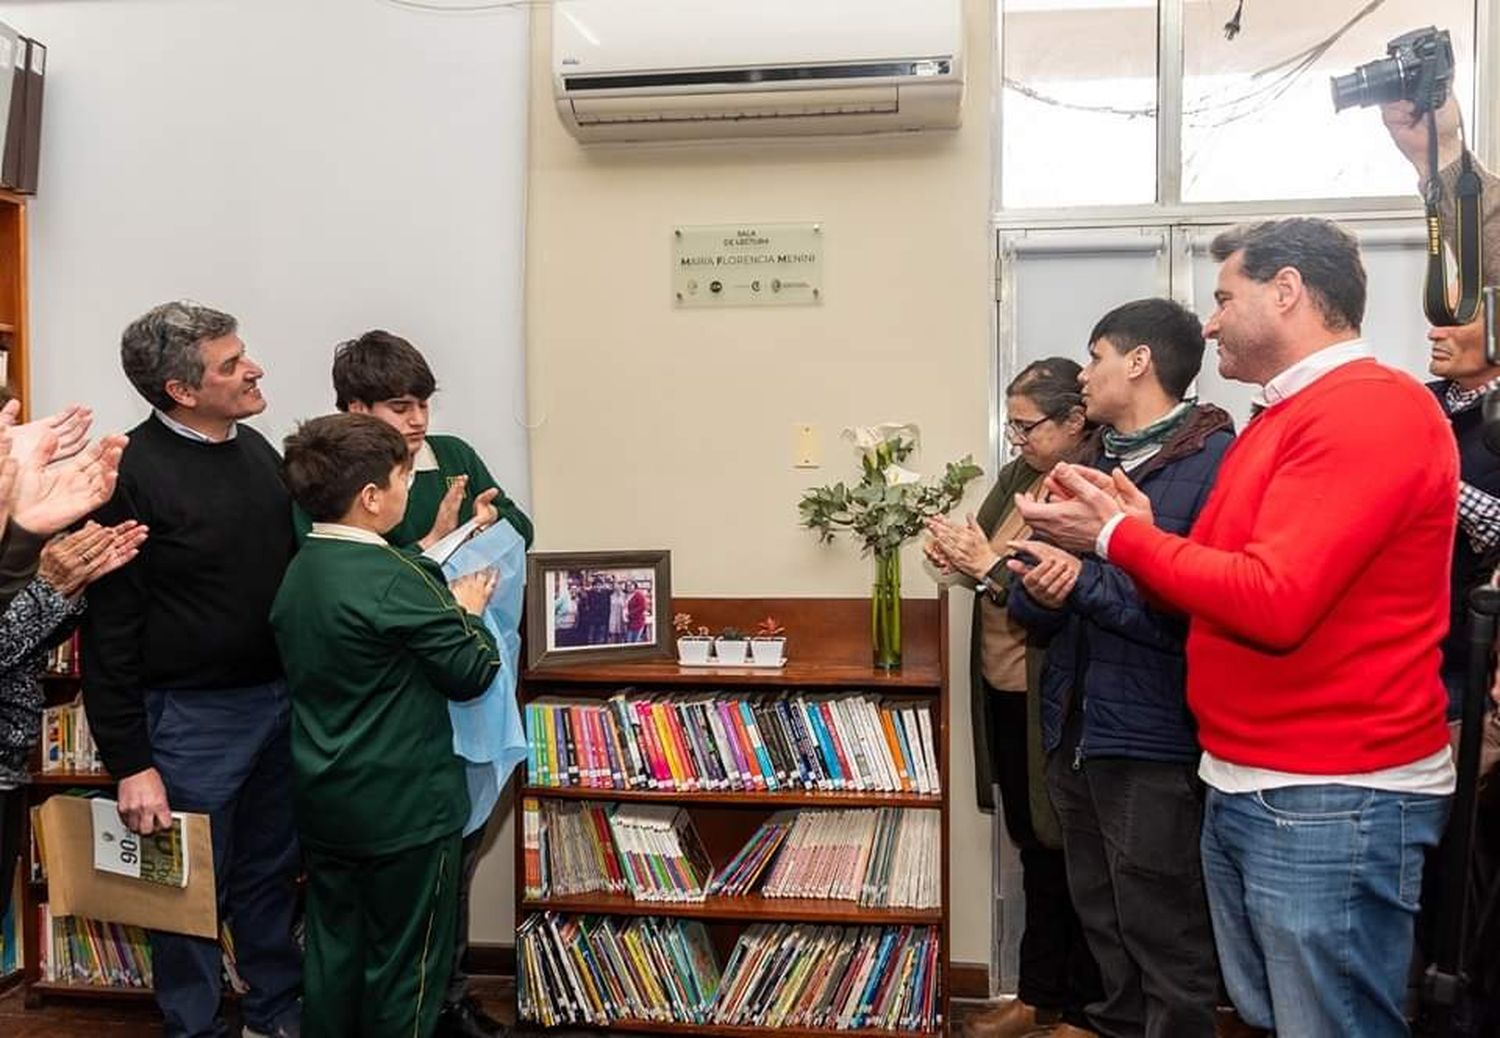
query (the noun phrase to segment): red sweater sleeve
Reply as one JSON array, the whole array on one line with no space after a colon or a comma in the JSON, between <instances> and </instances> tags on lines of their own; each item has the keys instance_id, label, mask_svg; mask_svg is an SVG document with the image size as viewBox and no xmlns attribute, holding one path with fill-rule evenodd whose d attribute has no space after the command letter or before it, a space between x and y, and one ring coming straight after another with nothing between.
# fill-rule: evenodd
<instances>
[{"instance_id":1,"label":"red sweater sleeve","mask_svg":"<svg viewBox=\"0 0 1500 1038\"><path fill-rule=\"evenodd\" d=\"M1302 642L1352 582L1418 510L1428 510L1446 492L1456 512L1457 448L1434 404L1394 380L1353 382L1328 391L1284 437L1260 497L1244 503L1256 509L1248 537L1239 548L1218 548L1161 532L1141 520L1126 518L1111 535L1109 558L1170 606L1269 651L1288 651ZM1248 466L1226 462L1220 479L1232 481Z\"/></svg>"}]
</instances>

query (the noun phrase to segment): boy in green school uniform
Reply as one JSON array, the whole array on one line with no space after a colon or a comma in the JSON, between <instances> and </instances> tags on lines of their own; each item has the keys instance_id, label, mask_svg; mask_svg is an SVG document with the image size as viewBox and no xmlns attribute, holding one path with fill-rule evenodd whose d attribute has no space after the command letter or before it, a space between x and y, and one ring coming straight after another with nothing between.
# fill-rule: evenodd
<instances>
[{"instance_id":1,"label":"boy in green school uniform","mask_svg":"<svg viewBox=\"0 0 1500 1038\"><path fill-rule=\"evenodd\" d=\"M337 409L376 417L401 434L413 459L410 492L403 520L385 535L390 543L424 550L474 516L483 528L502 520L511 524L529 549L533 538L533 526L523 511L504 494L472 446L456 436L429 434L430 400L437 388L436 378L421 352L406 339L378 328L339 345L331 368ZM500 1038L507 1029L487 1014L470 993L464 964L469 942L469 893L485 839L485 825L463 839L452 972L439 1029L442 1038Z\"/></svg>"},{"instance_id":2,"label":"boy in green school uniform","mask_svg":"<svg viewBox=\"0 0 1500 1038\"><path fill-rule=\"evenodd\" d=\"M426 1038L435 1032L450 968L463 825L469 812L463 764L454 754L446 700L475 698L486 690L500 666L497 646L479 618L497 580L492 570L446 584L438 566L409 550L394 548L383 537L405 514L410 454L402 437L380 420L364 415L334 415L310 420L285 440L284 467L291 495L314 521L309 535L288 569L272 609L271 622L291 689L295 811L308 874L302 1032L305 1038Z\"/></svg>"}]
</instances>

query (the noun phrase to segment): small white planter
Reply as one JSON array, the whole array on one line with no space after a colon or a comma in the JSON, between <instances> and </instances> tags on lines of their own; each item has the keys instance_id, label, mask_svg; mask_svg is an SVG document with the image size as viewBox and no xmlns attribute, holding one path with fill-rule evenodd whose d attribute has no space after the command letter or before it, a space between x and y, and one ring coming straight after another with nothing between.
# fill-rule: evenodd
<instances>
[{"instance_id":1,"label":"small white planter","mask_svg":"<svg viewBox=\"0 0 1500 1038\"><path fill-rule=\"evenodd\" d=\"M781 637L752 639L749 646L753 663L764 666L777 666L783 662L785 650L785 638Z\"/></svg>"},{"instance_id":2,"label":"small white planter","mask_svg":"<svg viewBox=\"0 0 1500 1038\"><path fill-rule=\"evenodd\" d=\"M676 642L679 661L688 664L704 664L708 662L713 642L711 638L696 636L678 637Z\"/></svg>"},{"instance_id":3,"label":"small white planter","mask_svg":"<svg viewBox=\"0 0 1500 1038\"><path fill-rule=\"evenodd\" d=\"M743 639L727 640L729 639L720 638L715 640L715 654L718 662L727 665L741 665L746 662L748 642Z\"/></svg>"}]
</instances>

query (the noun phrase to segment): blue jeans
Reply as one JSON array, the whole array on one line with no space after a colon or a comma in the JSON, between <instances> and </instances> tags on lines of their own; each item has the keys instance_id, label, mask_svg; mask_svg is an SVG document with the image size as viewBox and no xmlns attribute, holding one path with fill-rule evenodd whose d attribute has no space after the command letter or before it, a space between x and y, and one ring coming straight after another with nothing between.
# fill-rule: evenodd
<instances>
[{"instance_id":1,"label":"blue jeans","mask_svg":"<svg viewBox=\"0 0 1500 1038\"><path fill-rule=\"evenodd\" d=\"M293 816L289 693L283 680L266 685L214 691L146 691L147 724L156 766L173 809L210 815L219 915L232 926L238 969L251 988L241 1002L246 1025L270 1034L278 1024L296 1026L301 983L301 959L292 932L300 857ZM217 941L153 930L150 935L156 995L168 1038L204 1038L226 1034L219 1013L221 994L221 952Z\"/></svg>"},{"instance_id":2,"label":"blue jeans","mask_svg":"<svg viewBox=\"0 0 1500 1038\"><path fill-rule=\"evenodd\" d=\"M1438 841L1447 819L1450 798L1388 792L1342 785L1280 787L1241 795L1209 789L1202 838L1203 863L1219 961L1230 997L1245 1023L1296 1038L1382 1038L1409 1034L1403 1010L1425 854Z\"/></svg>"}]
</instances>

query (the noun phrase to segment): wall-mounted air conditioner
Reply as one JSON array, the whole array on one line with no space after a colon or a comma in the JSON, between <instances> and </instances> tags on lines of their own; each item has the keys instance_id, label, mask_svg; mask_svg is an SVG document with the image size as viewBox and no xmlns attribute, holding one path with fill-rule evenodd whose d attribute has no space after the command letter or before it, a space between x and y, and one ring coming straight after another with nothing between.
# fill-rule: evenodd
<instances>
[{"instance_id":1,"label":"wall-mounted air conditioner","mask_svg":"<svg viewBox=\"0 0 1500 1038\"><path fill-rule=\"evenodd\" d=\"M555 0L553 23L553 65L556 105L564 123L582 142L662 139L860 133L957 127L963 90L961 0Z\"/></svg>"}]
</instances>

